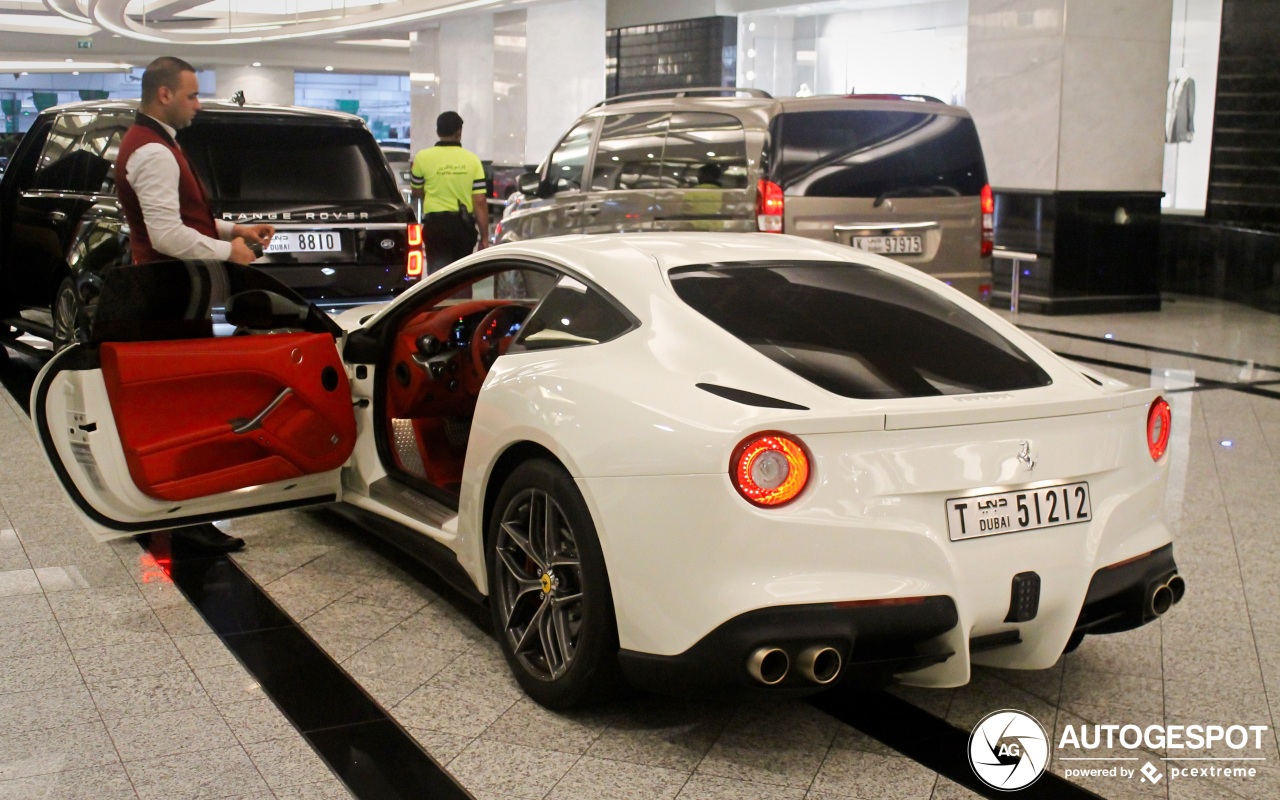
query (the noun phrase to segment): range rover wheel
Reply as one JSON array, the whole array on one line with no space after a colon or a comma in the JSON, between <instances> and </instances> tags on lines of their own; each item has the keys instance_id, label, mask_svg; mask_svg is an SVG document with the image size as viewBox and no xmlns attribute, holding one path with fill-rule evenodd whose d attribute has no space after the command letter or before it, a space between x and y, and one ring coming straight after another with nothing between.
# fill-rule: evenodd
<instances>
[{"instance_id":1,"label":"range rover wheel","mask_svg":"<svg viewBox=\"0 0 1280 800\"><path fill-rule=\"evenodd\" d=\"M602 551L588 510L571 477L560 467L547 461L537 460L520 465L503 485L494 508L487 537L492 621L504 654L520 685L532 699L548 708L563 709L606 700L621 686L615 616Z\"/></svg>"},{"instance_id":2,"label":"range rover wheel","mask_svg":"<svg viewBox=\"0 0 1280 800\"><path fill-rule=\"evenodd\" d=\"M81 311L81 302L71 278L66 278L61 284L56 294L52 308L53 335L52 346L56 352L80 340L79 319Z\"/></svg>"}]
</instances>

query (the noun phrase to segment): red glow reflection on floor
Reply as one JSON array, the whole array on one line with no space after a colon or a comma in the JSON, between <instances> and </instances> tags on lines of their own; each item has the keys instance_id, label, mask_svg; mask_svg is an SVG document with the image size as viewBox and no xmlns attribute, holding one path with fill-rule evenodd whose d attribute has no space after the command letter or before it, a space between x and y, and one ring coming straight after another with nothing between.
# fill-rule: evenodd
<instances>
[{"instance_id":1,"label":"red glow reflection on floor","mask_svg":"<svg viewBox=\"0 0 1280 800\"><path fill-rule=\"evenodd\" d=\"M145 584L150 583L172 583L171 572L172 560L167 554L158 557L145 552L139 556L139 564L141 575L141 582Z\"/></svg>"}]
</instances>

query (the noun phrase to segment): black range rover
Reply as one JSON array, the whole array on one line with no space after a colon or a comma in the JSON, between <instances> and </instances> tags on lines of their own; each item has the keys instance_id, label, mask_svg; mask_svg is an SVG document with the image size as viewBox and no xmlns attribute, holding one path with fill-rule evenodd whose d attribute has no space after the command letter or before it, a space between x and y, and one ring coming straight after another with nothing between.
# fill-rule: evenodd
<instances>
[{"instance_id":1,"label":"black range rover","mask_svg":"<svg viewBox=\"0 0 1280 800\"><path fill-rule=\"evenodd\" d=\"M254 264L321 306L340 307L387 299L414 284L422 274L421 230L397 188L394 174L363 120L353 115L312 109L206 101L190 127L179 132L177 140L205 184L214 216L236 222L267 221L278 231L267 252ZM44 110L22 140L0 182L0 336L28 332L59 344L73 338L85 304L93 304L104 268L129 261L128 228L116 198L114 164L121 138L135 117L137 101L89 101Z\"/></svg>"}]
</instances>

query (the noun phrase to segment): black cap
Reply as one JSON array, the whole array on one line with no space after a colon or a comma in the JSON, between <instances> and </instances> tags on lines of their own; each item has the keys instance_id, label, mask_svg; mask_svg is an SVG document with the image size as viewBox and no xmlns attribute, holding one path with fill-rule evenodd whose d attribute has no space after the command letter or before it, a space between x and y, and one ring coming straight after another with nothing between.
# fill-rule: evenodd
<instances>
[{"instance_id":1,"label":"black cap","mask_svg":"<svg viewBox=\"0 0 1280 800\"><path fill-rule=\"evenodd\" d=\"M463 120L457 112L451 111L447 111L440 114L437 118L436 125L437 135L443 137L452 136L460 133L463 125Z\"/></svg>"}]
</instances>

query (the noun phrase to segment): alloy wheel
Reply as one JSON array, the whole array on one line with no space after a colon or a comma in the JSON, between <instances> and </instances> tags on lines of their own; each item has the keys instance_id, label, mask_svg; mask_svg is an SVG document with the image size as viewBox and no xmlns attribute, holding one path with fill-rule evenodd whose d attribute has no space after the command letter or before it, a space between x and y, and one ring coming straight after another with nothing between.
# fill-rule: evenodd
<instances>
[{"instance_id":1,"label":"alloy wheel","mask_svg":"<svg viewBox=\"0 0 1280 800\"><path fill-rule=\"evenodd\" d=\"M571 666L578 648L583 616L582 567L574 531L564 510L551 494L531 487L514 496L503 512L495 545L495 554L499 560L496 576L496 596L502 632L517 660L530 675L545 681L553 681L563 676Z\"/></svg>"}]
</instances>

